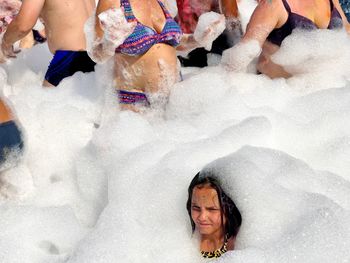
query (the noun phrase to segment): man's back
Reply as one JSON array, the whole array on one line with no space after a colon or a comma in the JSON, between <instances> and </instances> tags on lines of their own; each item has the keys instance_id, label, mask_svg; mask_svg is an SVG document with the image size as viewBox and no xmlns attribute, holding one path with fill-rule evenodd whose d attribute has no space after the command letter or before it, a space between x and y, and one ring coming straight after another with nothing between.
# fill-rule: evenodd
<instances>
[{"instance_id":1,"label":"man's back","mask_svg":"<svg viewBox=\"0 0 350 263\"><path fill-rule=\"evenodd\" d=\"M73 51L84 50L86 49L84 32L83 30L84 24L95 8L95 0L45 0L41 15L44 21L48 43L51 52L53 53L57 50L69 50Z\"/></svg>"}]
</instances>

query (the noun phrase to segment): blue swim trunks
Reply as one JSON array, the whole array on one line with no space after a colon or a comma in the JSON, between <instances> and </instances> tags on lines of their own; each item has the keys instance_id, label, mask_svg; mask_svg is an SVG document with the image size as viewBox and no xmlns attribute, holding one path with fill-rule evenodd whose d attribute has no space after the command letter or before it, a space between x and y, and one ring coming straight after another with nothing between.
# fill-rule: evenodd
<instances>
[{"instance_id":1,"label":"blue swim trunks","mask_svg":"<svg viewBox=\"0 0 350 263\"><path fill-rule=\"evenodd\" d=\"M67 51L57 50L49 66L45 76L45 80L56 87L61 81L63 79L70 76L79 71L84 72L89 72L94 71L95 62L91 60L86 51Z\"/></svg>"},{"instance_id":2,"label":"blue swim trunks","mask_svg":"<svg viewBox=\"0 0 350 263\"><path fill-rule=\"evenodd\" d=\"M16 124L14 121L7 121L9 122L0 123L0 166L4 163L9 155L14 151L19 151L23 149L23 142L22 138L21 133Z\"/></svg>"}]
</instances>

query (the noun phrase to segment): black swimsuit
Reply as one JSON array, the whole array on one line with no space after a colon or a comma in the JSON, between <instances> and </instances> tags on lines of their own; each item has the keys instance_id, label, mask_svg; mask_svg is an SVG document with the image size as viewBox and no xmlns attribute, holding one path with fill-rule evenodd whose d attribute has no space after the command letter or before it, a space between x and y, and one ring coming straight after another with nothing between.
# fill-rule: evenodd
<instances>
[{"instance_id":1,"label":"black swimsuit","mask_svg":"<svg viewBox=\"0 0 350 263\"><path fill-rule=\"evenodd\" d=\"M286 0L282 0L285 8L288 13L288 18L284 25L279 28L275 29L271 32L267 38L268 41L276 45L280 46L282 42L287 36L291 34L294 29L297 28L307 30L313 30L318 28L315 23L308 18L298 14L292 12L290 7ZM331 16L329 24L327 28L330 29L340 28L343 26L342 19L338 11L334 6L332 0L330 0Z\"/></svg>"}]
</instances>

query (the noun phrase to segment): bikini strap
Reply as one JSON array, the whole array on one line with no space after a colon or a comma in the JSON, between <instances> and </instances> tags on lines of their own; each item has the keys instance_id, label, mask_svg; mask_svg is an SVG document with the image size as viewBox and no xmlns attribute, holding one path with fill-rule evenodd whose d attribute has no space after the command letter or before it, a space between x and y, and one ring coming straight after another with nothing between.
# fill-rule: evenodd
<instances>
[{"instance_id":1,"label":"bikini strap","mask_svg":"<svg viewBox=\"0 0 350 263\"><path fill-rule=\"evenodd\" d=\"M289 15L291 13L291 9L287 1L286 0L282 0L283 4L285 8Z\"/></svg>"},{"instance_id":2,"label":"bikini strap","mask_svg":"<svg viewBox=\"0 0 350 263\"><path fill-rule=\"evenodd\" d=\"M165 15L166 19L172 18L172 17L162 1L161 0L157 0L163 11Z\"/></svg>"},{"instance_id":3,"label":"bikini strap","mask_svg":"<svg viewBox=\"0 0 350 263\"><path fill-rule=\"evenodd\" d=\"M136 19L136 18L133 13L130 2L128 1L130 0L121 0L120 3L124 10L124 14L126 19L128 22L135 21Z\"/></svg>"}]
</instances>

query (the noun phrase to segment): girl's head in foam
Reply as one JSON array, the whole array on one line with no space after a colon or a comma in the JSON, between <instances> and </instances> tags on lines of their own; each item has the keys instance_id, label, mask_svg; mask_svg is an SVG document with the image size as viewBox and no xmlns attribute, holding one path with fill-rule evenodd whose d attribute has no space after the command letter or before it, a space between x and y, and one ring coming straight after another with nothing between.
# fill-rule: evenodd
<instances>
[{"instance_id":1,"label":"girl's head in foam","mask_svg":"<svg viewBox=\"0 0 350 263\"><path fill-rule=\"evenodd\" d=\"M208 235L221 233L226 240L237 235L242 222L241 214L232 199L225 194L219 182L214 174L206 171L207 172L201 172L196 175L190 184L188 192L187 208L193 232L197 229L201 235Z\"/></svg>"}]
</instances>

